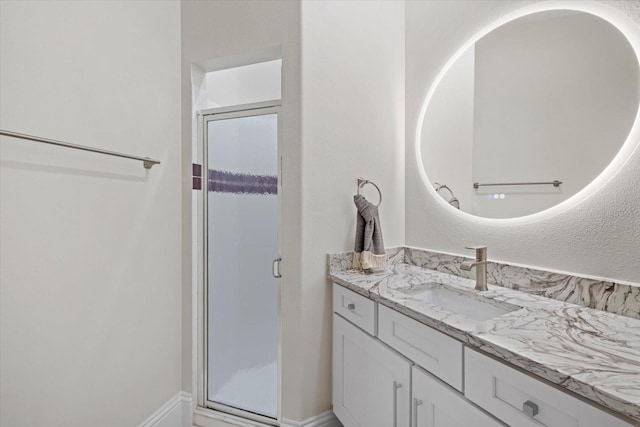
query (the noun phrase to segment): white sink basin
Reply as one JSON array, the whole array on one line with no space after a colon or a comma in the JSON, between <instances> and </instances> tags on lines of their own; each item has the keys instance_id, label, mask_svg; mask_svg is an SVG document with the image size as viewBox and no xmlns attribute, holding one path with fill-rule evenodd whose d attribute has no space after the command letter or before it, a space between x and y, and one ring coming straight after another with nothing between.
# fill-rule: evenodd
<instances>
[{"instance_id":1,"label":"white sink basin","mask_svg":"<svg viewBox=\"0 0 640 427\"><path fill-rule=\"evenodd\" d=\"M510 312L518 310L520 307L502 303L500 307L489 301L483 301L481 296L470 296L448 289L442 285L431 285L428 289L418 292L412 294L412 300L427 303L436 306L453 313L459 314L467 318L478 321L484 321L495 318Z\"/></svg>"}]
</instances>

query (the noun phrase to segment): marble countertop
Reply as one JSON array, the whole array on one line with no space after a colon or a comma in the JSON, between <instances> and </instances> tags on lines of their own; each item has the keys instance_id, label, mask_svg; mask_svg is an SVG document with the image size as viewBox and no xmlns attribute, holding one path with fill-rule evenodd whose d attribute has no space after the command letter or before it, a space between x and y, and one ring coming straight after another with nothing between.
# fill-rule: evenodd
<instances>
[{"instance_id":1,"label":"marble countertop","mask_svg":"<svg viewBox=\"0 0 640 427\"><path fill-rule=\"evenodd\" d=\"M334 282L389 307L457 339L469 346L486 352L634 420L640 427L640 320L493 285L485 292L474 291L474 280L400 262L393 263L386 271L365 275L354 270L331 268L329 277ZM495 305L516 309L501 316L479 323L416 299L415 295L436 283L475 299L488 299Z\"/></svg>"}]
</instances>

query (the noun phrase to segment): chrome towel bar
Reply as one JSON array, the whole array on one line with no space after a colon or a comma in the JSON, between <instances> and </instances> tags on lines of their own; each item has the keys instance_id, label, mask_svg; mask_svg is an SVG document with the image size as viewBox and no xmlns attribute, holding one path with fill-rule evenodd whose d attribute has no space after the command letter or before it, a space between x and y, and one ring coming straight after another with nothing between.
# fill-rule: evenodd
<instances>
[{"instance_id":1,"label":"chrome towel bar","mask_svg":"<svg viewBox=\"0 0 640 427\"><path fill-rule=\"evenodd\" d=\"M0 135L21 139L44 143L91 152L107 155L142 161L145 169L151 169L151 167L162 162L146 157L142 157L111 151L85 146L59 141L35 136L4 130L0 130Z\"/></svg>"},{"instance_id":2,"label":"chrome towel bar","mask_svg":"<svg viewBox=\"0 0 640 427\"><path fill-rule=\"evenodd\" d=\"M516 186L525 185L552 185L555 187L559 187L563 182L557 180L549 182L531 182L509 183L489 183L481 184L477 182L473 182L473 188L476 189L483 186L509 186L518 185Z\"/></svg>"}]
</instances>

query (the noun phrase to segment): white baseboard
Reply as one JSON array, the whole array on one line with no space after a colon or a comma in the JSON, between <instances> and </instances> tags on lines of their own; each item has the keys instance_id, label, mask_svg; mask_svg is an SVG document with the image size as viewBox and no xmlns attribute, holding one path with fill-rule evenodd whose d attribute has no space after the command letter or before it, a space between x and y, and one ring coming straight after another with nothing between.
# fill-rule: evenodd
<instances>
[{"instance_id":1,"label":"white baseboard","mask_svg":"<svg viewBox=\"0 0 640 427\"><path fill-rule=\"evenodd\" d=\"M331 410L325 412L321 414L307 419L301 422L284 419L282 420L281 427L342 427L342 425Z\"/></svg>"},{"instance_id":2,"label":"white baseboard","mask_svg":"<svg viewBox=\"0 0 640 427\"><path fill-rule=\"evenodd\" d=\"M192 399L190 394L185 392L181 391L161 407L142 423L138 427L192 427Z\"/></svg>"},{"instance_id":3,"label":"white baseboard","mask_svg":"<svg viewBox=\"0 0 640 427\"><path fill-rule=\"evenodd\" d=\"M244 427L274 427L271 425L263 424L263 423L246 419L233 415L200 407L196 407L194 414L194 425L201 427L229 427L233 426Z\"/></svg>"},{"instance_id":4,"label":"white baseboard","mask_svg":"<svg viewBox=\"0 0 640 427\"><path fill-rule=\"evenodd\" d=\"M262 423L243 419L238 417L214 411L206 410L198 407L195 411L195 425L206 427L233 426L248 427L273 427ZM321 414L300 422L284 419L280 422L280 427L343 427L331 410Z\"/></svg>"}]
</instances>

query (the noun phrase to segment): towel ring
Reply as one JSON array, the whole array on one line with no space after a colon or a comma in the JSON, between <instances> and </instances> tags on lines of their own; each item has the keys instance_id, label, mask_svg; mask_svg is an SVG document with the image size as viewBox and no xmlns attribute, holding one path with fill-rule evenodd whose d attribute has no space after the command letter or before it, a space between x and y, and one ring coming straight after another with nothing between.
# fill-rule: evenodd
<instances>
[{"instance_id":1,"label":"towel ring","mask_svg":"<svg viewBox=\"0 0 640 427\"><path fill-rule=\"evenodd\" d=\"M377 205L374 206L379 207L382 201L382 196L381 191L377 185L371 181L360 177L357 180L357 194L360 195L360 189L363 188L366 184L370 184L374 186L378 192L379 194L379 201Z\"/></svg>"}]
</instances>

